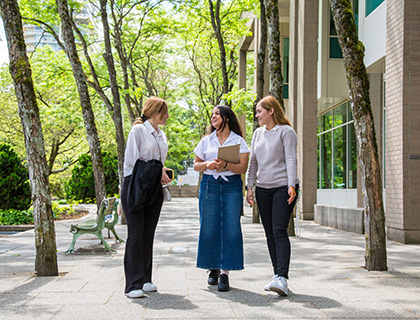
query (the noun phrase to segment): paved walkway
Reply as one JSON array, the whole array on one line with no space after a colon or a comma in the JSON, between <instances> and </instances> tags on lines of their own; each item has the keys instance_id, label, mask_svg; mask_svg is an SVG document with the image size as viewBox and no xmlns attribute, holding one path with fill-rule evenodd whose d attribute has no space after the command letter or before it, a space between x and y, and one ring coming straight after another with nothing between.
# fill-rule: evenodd
<instances>
[{"instance_id":1,"label":"paved walkway","mask_svg":"<svg viewBox=\"0 0 420 320\"><path fill-rule=\"evenodd\" d=\"M35 254L33 230L0 238L0 319L267 319L420 319L420 245L404 245L388 241L388 272L367 272L364 268L364 236L316 225L312 222L303 222L301 238L292 238L292 259L289 286L291 293L288 297L279 297L274 293L264 291L263 287L271 276L271 267L261 224L250 224L251 214L250 209L246 208L242 224L245 250L245 270L231 273L230 280L232 289L228 292L220 292L206 284L207 272L195 267L197 240L199 225L197 199L176 198L170 203L165 204L158 227L155 241L154 282L159 287L158 292L149 294L143 299L128 299L123 294L124 283L123 264L124 244L112 244L118 254L98 253L101 247L96 239L87 235L81 237L76 244L79 254L64 255L71 242L71 235L68 231L71 221L56 222L59 269L60 275L56 277L37 277L33 275ZM117 232L125 239L127 226L118 225Z\"/></svg>"}]
</instances>

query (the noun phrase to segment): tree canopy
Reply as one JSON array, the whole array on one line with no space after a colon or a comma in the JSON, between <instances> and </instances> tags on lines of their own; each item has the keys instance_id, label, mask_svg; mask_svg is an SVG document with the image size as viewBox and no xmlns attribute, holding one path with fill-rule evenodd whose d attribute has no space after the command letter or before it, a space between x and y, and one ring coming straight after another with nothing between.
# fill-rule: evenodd
<instances>
[{"instance_id":1,"label":"tree canopy","mask_svg":"<svg viewBox=\"0 0 420 320\"><path fill-rule=\"evenodd\" d=\"M116 79L122 108L123 130L126 137L135 118L140 116L143 102L150 96L160 96L168 102L170 117L164 130L168 137L169 149L166 166L174 169L176 174L184 173L194 160L193 149L206 132L212 107L218 104L229 104L236 111L252 117L252 102L255 97L237 89L238 38L247 34L246 21L239 18L244 11L259 12L258 2L245 0L211 1L109 0L106 4L111 50L115 65ZM82 155L89 153L79 96L71 65L65 51L65 44L60 34L60 19L55 0L38 1L32 0L21 0L20 7L24 23L38 26L43 30L43 34L55 37L62 49L58 51L46 45L36 44L34 51L28 53L33 70L33 77L45 139L46 152L52 189L56 196L63 196L63 181L70 179L71 169ZM117 145L113 116L112 84L104 55L105 49L101 4L100 0L87 2L77 1L68 1L69 11L74 22L73 30L79 55L87 81L102 151L116 155ZM24 156L24 142L11 80L7 69L4 65L0 71L0 96L4 102L1 107L0 141L11 144L20 157Z\"/></svg>"}]
</instances>

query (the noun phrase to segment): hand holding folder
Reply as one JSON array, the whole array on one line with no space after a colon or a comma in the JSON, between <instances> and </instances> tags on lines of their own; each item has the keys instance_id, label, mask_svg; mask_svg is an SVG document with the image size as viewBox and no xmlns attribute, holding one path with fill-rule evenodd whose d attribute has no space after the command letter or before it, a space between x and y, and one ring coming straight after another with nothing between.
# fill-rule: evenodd
<instances>
[{"instance_id":1,"label":"hand holding folder","mask_svg":"<svg viewBox=\"0 0 420 320\"><path fill-rule=\"evenodd\" d=\"M218 154L217 158L224 161L231 163L235 163L235 164L239 162L240 150L240 144L234 144L236 145L223 146L219 147L218 150ZM227 169L223 168L218 170L216 171L218 172L227 171Z\"/></svg>"}]
</instances>

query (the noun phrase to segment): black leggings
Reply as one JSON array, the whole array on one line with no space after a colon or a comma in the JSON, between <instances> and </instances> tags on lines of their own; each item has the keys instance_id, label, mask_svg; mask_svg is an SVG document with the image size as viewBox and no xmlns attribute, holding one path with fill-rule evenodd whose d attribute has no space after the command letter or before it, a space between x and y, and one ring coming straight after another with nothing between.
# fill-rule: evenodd
<instances>
[{"instance_id":1,"label":"black leggings","mask_svg":"<svg viewBox=\"0 0 420 320\"><path fill-rule=\"evenodd\" d=\"M267 244L273 267L274 273L287 279L288 277L291 250L289 238L287 232L288 224L296 202L297 196L290 205L286 202L289 197L288 192L288 187L284 186L285 187L271 188L268 189L259 187L256 188L256 198L259 211L266 236ZM298 187L296 186L296 192Z\"/></svg>"},{"instance_id":2,"label":"black leggings","mask_svg":"<svg viewBox=\"0 0 420 320\"><path fill-rule=\"evenodd\" d=\"M127 202L127 191L131 175L124 178L121 190L121 197L123 209L127 220L128 235L125 247L124 266L126 282L125 293L135 290L142 289L144 283L148 282L152 282L152 271L153 249L153 244L155 231L160 214L163 201L163 195L160 191L154 203L145 207L138 212L132 213L128 213Z\"/></svg>"}]
</instances>

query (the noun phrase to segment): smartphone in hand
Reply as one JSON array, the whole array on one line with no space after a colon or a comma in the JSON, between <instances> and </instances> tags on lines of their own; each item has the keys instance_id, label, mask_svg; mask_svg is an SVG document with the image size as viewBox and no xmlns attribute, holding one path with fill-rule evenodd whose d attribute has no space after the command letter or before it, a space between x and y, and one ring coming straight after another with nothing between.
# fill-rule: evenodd
<instances>
[{"instance_id":1,"label":"smartphone in hand","mask_svg":"<svg viewBox=\"0 0 420 320\"><path fill-rule=\"evenodd\" d=\"M168 169L166 168L165 170L167 175L171 180L171 182L174 178L174 171L172 169Z\"/></svg>"}]
</instances>

